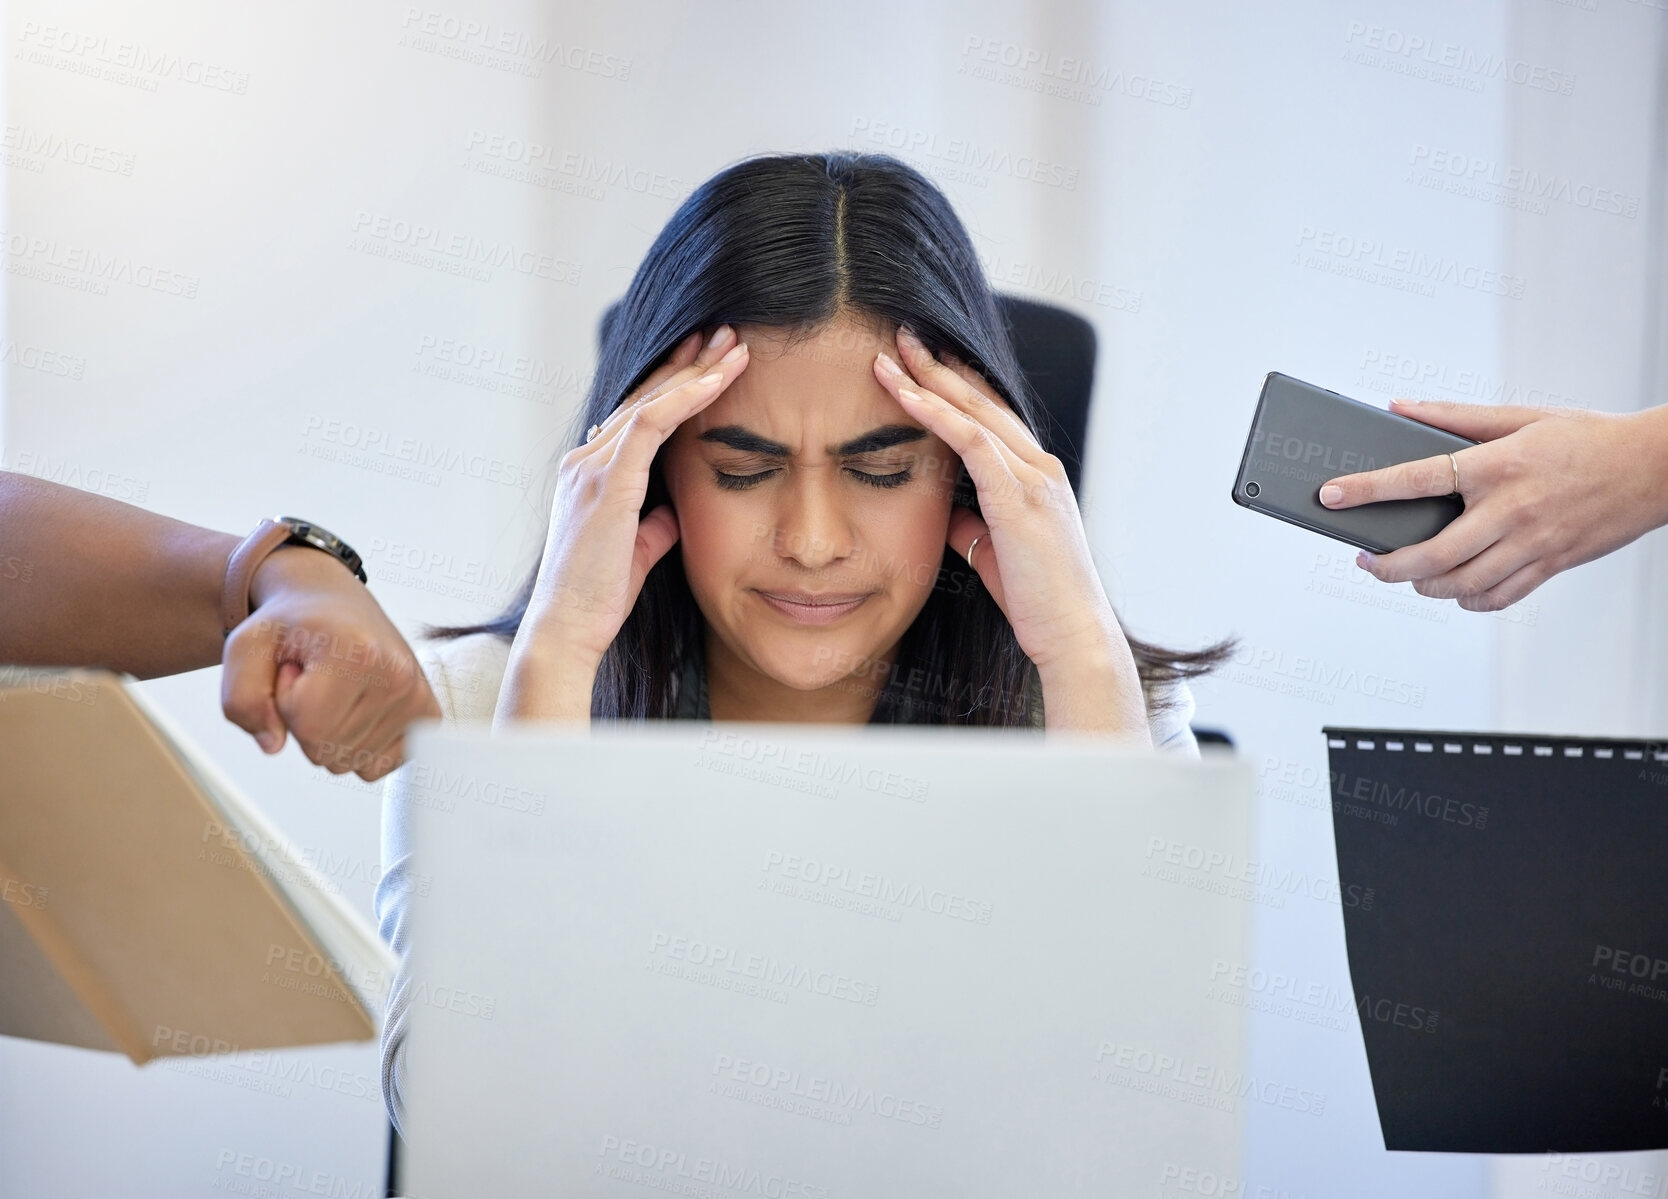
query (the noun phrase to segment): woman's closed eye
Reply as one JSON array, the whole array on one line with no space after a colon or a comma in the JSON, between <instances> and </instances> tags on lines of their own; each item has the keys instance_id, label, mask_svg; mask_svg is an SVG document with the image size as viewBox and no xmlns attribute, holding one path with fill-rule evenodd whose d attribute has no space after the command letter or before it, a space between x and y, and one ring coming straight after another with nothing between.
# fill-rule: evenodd
<instances>
[{"instance_id":1,"label":"woman's closed eye","mask_svg":"<svg viewBox=\"0 0 1668 1199\"><path fill-rule=\"evenodd\" d=\"M890 488L901 486L913 478L913 470L908 467L867 471L847 466L846 471L858 480L875 487ZM781 468L772 468L753 473L728 473L714 467L715 482L723 489L738 490L752 487L779 473Z\"/></svg>"}]
</instances>

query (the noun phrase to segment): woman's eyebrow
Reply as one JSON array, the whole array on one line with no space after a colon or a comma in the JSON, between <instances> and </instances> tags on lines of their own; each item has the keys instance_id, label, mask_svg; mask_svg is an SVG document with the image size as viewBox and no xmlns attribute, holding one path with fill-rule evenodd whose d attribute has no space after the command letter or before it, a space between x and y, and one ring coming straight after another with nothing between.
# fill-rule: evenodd
<instances>
[{"instance_id":1,"label":"woman's eyebrow","mask_svg":"<svg viewBox=\"0 0 1668 1199\"><path fill-rule=\"evenodd\" d=\"M876 428L829 450L833 456L852 456L921 440L927 436L927 430L917 426L889 425ZM698 440L721 444L739 451L784 458L792 456L790 447L757 434L739 425L728 425L707 430L698 435Z\"/></svg>"}]
</instances>

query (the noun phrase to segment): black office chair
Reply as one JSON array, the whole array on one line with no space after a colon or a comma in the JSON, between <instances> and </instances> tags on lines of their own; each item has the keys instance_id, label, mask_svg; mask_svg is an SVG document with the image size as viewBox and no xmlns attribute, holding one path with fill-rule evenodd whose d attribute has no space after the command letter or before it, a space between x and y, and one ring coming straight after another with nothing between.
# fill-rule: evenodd
<instances>
[{"instance_id":1,"label":"black office chair","mask_svg":"<svg viewBox=\"0 0 1668 1199\"><path fill-rule=\"evenodd\" d=\"M1082 497L1082 460L1097 353L1096 336L1092 325L1081 317L1060 308L1019 297L999 294L996 302L1007 323L1019 367L1042 404L1048 426L1039 437L1047 449L1061 459L1074 494Z\"/></svg>"}]
</instances>

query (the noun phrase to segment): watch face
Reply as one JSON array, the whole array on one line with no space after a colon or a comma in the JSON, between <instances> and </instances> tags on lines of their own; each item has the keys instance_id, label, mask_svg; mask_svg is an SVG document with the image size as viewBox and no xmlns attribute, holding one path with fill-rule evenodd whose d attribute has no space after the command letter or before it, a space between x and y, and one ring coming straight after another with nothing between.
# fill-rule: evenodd
<instances>
[{"instance_id":1,"label":"watch face","mask_svg":"<svg viewBox=\"0 0 1668 1199\"><path fill-rule=\"evenodd\" d=\"M290 542L308 545L331 555L339 560L363 582L369 582L360 555L341 539L329 531L309 521L289 516L278 516L277 521L291 529Z\"/></svg>"}]
</instances>

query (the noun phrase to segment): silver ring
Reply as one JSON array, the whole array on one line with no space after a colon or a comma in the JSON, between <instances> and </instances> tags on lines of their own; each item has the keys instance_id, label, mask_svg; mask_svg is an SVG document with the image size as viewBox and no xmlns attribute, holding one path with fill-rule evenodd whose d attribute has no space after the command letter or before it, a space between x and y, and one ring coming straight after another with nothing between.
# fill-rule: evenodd
<instances>
[{"instance_id":1,"label":"silver ring","mask_svg":"<svg viewBox=\"0 0 1668 1199\"><path fill-rule=\"evenodd\" d=\"M980 540L984 539L985 534L980 534L974 538L965 554L970 569L975 569L973 561L973 552Z\"/></svg>"},{"instance_id":2,"label":"silver ring","mask_svg":"<svg viewBox=\"0 0 1668 1199\"><path fill-rule=\"evenodd\" d=\"M1452 494L1461 494L1460 485L1460 478L1456 459L1453 452L1449 452L1448 455L1453 473L1453 489Z\"/></svg>"},{"instance_id":3,"label":"silver ring","mask_svg":"<svg viewBox=\"0 0 1668 1199\"><path fill-rule=\"evenodd\" d=\"M586 442L588 443L594 440L601 430L600 424L593 424L588 429L586 435Z\"/></svg>"}]
</instances>

